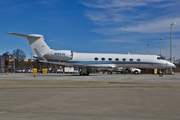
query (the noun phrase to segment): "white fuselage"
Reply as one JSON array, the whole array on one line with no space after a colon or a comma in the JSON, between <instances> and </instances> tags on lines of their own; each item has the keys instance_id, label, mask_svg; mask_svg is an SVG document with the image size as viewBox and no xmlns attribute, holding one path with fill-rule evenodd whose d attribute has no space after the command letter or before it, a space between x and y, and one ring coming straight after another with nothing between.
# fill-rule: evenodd
<instances>
[{"instance_id":1,"label":"white fuselage","mask_svg":"<svg viewBox=\"0 0 180 120\"><path fill-rule=\"evenodd\" d=\"M112 66L112 68L119 67L129 67L146 68L157 68L159 69L164 68L175 67L174 64L171 63L165 60L160 59L160 57L156 55L147 55L129 54L116 54L98 53L79 53L73 52L73 56L72 59L67 60L57 59L62 55L57 54L59 55L53 54L58 52L54 51L49 59L53 60L53 58L55 58L54 60L59 60L59 62L62 61L65 63L73 63L90 64L98 64Z\"/></svg>"}]
</instances>

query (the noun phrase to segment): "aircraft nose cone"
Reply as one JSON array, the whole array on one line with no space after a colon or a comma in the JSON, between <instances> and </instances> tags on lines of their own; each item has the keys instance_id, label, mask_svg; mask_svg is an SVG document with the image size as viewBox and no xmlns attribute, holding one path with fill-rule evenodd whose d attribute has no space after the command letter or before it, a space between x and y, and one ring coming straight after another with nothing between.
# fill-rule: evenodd
<instances>
[{"instance_id":1,"label":"aircraft nose cone","mask_svg":"<svg viewBox=\"0 0 180 120\"><path fill-rule=\"evenodd\" d=\"M172 63L168 62L170 63L167 63L168 68L169 67L176 68L176 66Z\"/></svg>"}]
</instances>

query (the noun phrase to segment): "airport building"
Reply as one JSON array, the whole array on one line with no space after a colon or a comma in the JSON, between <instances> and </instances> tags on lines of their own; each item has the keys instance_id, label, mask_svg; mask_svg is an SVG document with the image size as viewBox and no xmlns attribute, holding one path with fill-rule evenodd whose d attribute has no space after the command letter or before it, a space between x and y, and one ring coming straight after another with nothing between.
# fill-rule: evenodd
<instances>
[{"instance_id":1,"label":"airport building","mask_svg":"<svg viewBox=\"0 0 180 120\"><path fill-rule=\"evenodd\" d=\"M9 52L6 52L2 55L0 55L0 67L1 69L6 68L28 68L26 67L31 68L57 68L58 66L54 64L46 63L39 62L39 60L31 59L24 60L20 60L14 59L13 55Z\"/></svg>"},{"instance_id":2,"label":"airport building","mask_svg":"<svg viewBox=\"0 0 180 120\"><path fill-rule=\"evenodd\" d=\"M5 66L5 57L0 55L0 69L4 68Z\"/></svg>"}]
</instances>

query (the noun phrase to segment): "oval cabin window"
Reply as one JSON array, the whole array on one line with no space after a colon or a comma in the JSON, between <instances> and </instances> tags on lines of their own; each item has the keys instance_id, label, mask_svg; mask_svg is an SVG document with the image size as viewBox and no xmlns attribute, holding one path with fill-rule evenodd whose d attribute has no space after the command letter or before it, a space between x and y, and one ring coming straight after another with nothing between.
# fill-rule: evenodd
<instances>
[{"instance_id":1,"label":"oval cabin window","mask_svg":"<svg viewBox=\"0 0 180 120\"><path fill-rule=\"evenodd\" d=\"M106 59L104 58L100 59L103 61Z\"/></svg>"},{"instance_id":2,"label":"oval cabin window","mask_svg":"<svg viewBox=\"0 0 180 120\"><path fill-rule=\"evenodd\" d=\"M97 57L93 59L97 61L99 59Z\"/></svg>"},{"instance_id":3,"label":"oval cabin window","mask_svg":"<svg viewBox=\"0 0 180 120\"><path fill-rule=\"evenodd\" d=\"M119 61L119 58L114 59L117 61Z\"/></svg>"},{"instance_id":4,"label":"oval cabin window","mask_svg":"<svg viewBox=\"0 0 180 120\"><path fill-rule=\"evenodd\" d=\"M126 59L124 58L121 60L126 61Z\"/></svg>"}]
</instances>

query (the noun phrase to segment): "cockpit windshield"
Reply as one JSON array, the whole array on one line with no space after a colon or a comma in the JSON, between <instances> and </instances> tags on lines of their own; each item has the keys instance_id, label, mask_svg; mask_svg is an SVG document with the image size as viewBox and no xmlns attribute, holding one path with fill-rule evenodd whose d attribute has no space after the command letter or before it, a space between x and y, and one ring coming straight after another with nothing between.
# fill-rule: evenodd
<instances>
[{"instance_id":1,"label":"cockpit windshield","mask_svg":"<svg viewBox=\"0 0 180 120\"><path fill-rule=\"evenodd\" d=\"M157 60L161 60L161 57L157 57Z\"/></svg>"},{"instance_id":2,"label":"cockpit windshield","mask_svg":"<svg viewBox=\"0 0 180 120\"><path fill-rule=\"evenodd\" d=\"M164 60L165 58L161 56L159 56L158 55L157 60Z\"/></svg>"}]
</instances>

